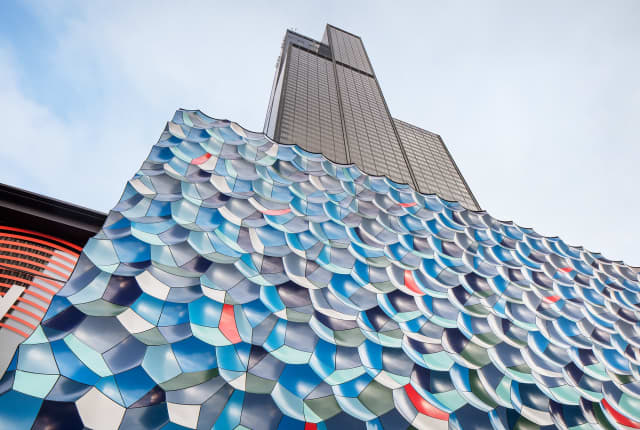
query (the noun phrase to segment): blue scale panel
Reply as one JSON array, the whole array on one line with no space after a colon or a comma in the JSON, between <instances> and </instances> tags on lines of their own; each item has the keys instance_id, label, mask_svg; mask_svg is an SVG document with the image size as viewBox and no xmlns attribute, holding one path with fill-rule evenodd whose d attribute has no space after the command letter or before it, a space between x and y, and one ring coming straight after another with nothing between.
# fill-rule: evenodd
<instances>
[{"instance_id":1,"label":"blue scale panel","mask_svg":"<svg viewBox=\"0 0 640 430\"><path fill-rule=\"evenodd\" d=\"M209 118L198 111L179 110L138 172L127 184L121 200L110 213L101 231L88 242L68 283L59 292L41 324L21 346L0 382L0 421L2 428L97 429L136 428L173 429L408 429L613 429L640 428L640 286L635 269L519 226L412 189L287 145L281 145L232 123Z\"/></svg>"}]
</instances>

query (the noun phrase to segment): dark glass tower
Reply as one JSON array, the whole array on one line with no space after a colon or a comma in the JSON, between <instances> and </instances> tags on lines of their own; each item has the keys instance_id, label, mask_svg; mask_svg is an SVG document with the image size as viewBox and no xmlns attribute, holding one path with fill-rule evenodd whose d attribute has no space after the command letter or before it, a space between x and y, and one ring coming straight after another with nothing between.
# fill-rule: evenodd
<instances>
[{"instance_id":1,"label":"dark glass tower","mask_svg":"<svg viewBox=\"0 0 640 430\"><path fill-rule=\"evenodd\" d=\"M327 24L322 43L289 30L286 34L278 63L265 124L265 133L278 142L297 145L310 152L321 153L331 160L340 163L353 163L366 173L388 177L396 182L409 184L422 193L434 193L448 200L458 201L467 208L476 210L480 208L440 136L392 117L361 39L362 38Z\"/></svg>"}]
</instances>

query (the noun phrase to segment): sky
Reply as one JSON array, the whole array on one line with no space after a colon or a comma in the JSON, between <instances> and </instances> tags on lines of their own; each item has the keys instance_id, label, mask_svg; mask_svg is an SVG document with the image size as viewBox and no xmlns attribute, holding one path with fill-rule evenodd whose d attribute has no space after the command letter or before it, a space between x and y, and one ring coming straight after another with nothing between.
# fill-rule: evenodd
<instances>
[{"instance_id":1,"label":"sky","mask_svg":"<svg viewBox=\"0 0 640 430\"><path fill-rule=\"evenodd\" d=\"M117 202L128 179L133 176L177 108L199 109L210 116L232 120L251 130L261 131L284 31L289 28L320 40L327 22L362 36L392 115L441 135L482 207L498 219L507 220L615 259L640 267L640 84L640 4L637 0L577 1L307 1L59 2L4 0L0 6L0 116L3 126L0 148L0 182L105 212Z\"/></svg>"}]
</instances>

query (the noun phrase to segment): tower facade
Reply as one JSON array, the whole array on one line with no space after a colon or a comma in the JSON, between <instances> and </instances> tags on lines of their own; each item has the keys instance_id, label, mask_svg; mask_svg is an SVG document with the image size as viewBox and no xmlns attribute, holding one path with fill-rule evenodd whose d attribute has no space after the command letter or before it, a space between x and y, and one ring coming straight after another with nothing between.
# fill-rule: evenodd
<instances>
[{"instance_id":1,"label":"tower facade","mask_svg":"<svg viewBox=\"0 0 640 430\"><path fill-rule=\"evenodd\" d=\"M439 135L392 117L371 63L360 37L328 24L321 42L317 41L290 30L286 33L278 63L265 124L265 134L280 143L295 144L310 152L321 153L334 162L355 165L368 174L388 177L396 182L409 184L415 189L426 194L436 194L448 200L458 201L467 208L474 210L481 209Z\"/></svg>"}]
</instances>

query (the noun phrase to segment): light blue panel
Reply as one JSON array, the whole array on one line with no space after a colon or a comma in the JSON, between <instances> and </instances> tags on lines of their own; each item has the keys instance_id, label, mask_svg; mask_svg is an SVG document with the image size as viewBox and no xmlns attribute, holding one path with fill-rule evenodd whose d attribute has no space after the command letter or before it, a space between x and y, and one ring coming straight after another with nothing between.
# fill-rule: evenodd
<instances>
[{"instance_id":1,"label":"light blue panel","mask_svg":"<svg viewBox=\"0 0 640 430\"><path fill-rule=\"evenodd\" d=\"M106 289L111 276L109 273L101 272L85 287L76 293L68 297L69 301L74 304L82 303L86 303L100 299L104 293Z\"/></svg>"},{"instance_id":2,"label":"light blue panel","mask_svg":"<svg viewBox=\"0 0 640 430\"><path fill-rule=\"evenodd\" d=\"M190 321L194 324L202 326L214 327L218 327L223 308L223 304L217 302L207 297L204 296L188 304L188 307Z\"/></svg>"},{"instance_id":3,"label":"light blue panel","mask_svg":"<svg viewBox=\"0 0 640 430\"><path fill-rule=\"evenodd\" d=\"M158 346L148 346L142 363L142 366L153 380L158 384L167 381L180 374L182 371L172 351L171 346L167 345L162 345Z\"/></svg>"},{"instance_id":4,"label":"light blue panel","mask_svg":"<svg viewBox=\"0 0 640 430\"><path fill-rule=\"evenodd\" d=\"M215 346L220 346L231 345L231 343L222 333L218 328L202 326L191 323L190 326L194 336L203 341Z\"/></svg>"},{"instance_id":5,"label":"light blue panel","mask_svg":"<svg viewBox=\"0 0 640 430\"><path fill-rule=\"evenodd\" d=\"M238 372L243 372L247 370L247 362L240 357L236 348L247 348L247 344L240 344L238 345L218 346L215 348L219 366L220 368Z\"/></svg>"},{"instance_id":6,"label":"light blue panel","mask_svg":"<svg viewBox=\"0 0 640 430\"><path fill-rule=\"evenodd\" d=\"M55 375L59 374L50 345L47 343L40 343L38 344L22 344L19 349L18 362L17 369L28 372Z\"/></svg>"},{"instance_id":7,"label":"light blue panel","mask_svg":"<svg viewBox=\"0 0 640 430\"><path fill-rule=\"evenodd\" d=\"M102 355L95 351L75 337L72 333L64 337L64 341L71 351L90 369L99 376L104 377L112 374L109 368L103 358Z\"/></svg>"},{"instance_id":8,"label":"light blue panel","mask_svg":"<svg viewBox=\"0 0 640 430\"><path fill-rule=\"evenodd\" d=\"M303 400L296 396L280 384L277 384L271 394L271 396L278 407L287 415L301 421L305 421L304 410Z\"/></svg>"},{"instance_id":9,"label":"light blue panel","mask_svg":"<svg viewBox=\"0 0 640 430\"><path fill-rule=\"evenodd\" d=\"M83 251L93 263L99 266L105 266L119 264L120 261L112 243L111 240L91 238L84 247Z\"/></svg>"},{"instance_id":10,"label":"light blue panel","mask_svg":"<svg viewBox=\"0 0 640 430\"><path fill-rule=\"evenodd\" d=\"M31 335L23 342L23 345L27 345L38 344L48 342L48 339L45 334L43 330L41 325L38 325Z\"/></svg>"},{"instance_id":11,"label":"light blue panel","mask_svg":"<svg viewBox=\"0 0 640 430\"><path fill-rule=\"evenodd\" d=\"M42 374L25 372L17 370L15 374L14 384L13 386L16 391L35 397L44 398L55 384L59 377L59 375L46 375Z\"/></svg>"},{"instance_id":12,"label":"light blue panel","mask_svg":"<svg viewBox=\"0 0 640 430\"><path fill-rule=\"evenodd\" d=\"M276 324L268 337L265 341L264 348L270 351L275 350L280 347L284 344L286 331L287 321L283 320L279 320Z\"/></svg>"}]
</instances>

